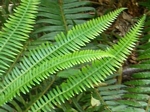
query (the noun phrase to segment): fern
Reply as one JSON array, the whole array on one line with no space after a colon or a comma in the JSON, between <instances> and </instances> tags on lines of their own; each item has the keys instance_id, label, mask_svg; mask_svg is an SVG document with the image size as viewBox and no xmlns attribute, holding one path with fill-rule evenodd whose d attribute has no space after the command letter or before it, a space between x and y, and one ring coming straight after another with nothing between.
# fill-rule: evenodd
<instances>
[{"instance_id":1,"label":"fern","mask_svg":"<svg viewBox=\"0 0 150 112\"><path fill-rule=\"evenodd\" d=\"M79 50L88 43L109 27L116 18L125 8L121 8L95 19L89 21L84 24L85 20L93 17L88 13L94 9L86 5L91 2L74 0L61 0L57 1L49 0L51 1L45 0L41 1L37 16L38 16L34 32L29 37L29 33L33 30L33 24L34 26L37 11L37 7L39 4L39 0L22 0L21 4L15 11L14 15L10 16L0 34L0 59L4 59L0 61L0 74L4 76L0 85L1 88L0 93L0 104L1 106L0 111L46 111L50 111L58 105L62 105L65 101L70 99L74 96L102 82L122 65L135 46L142 28L144 22L145 16L139 20L135 26L129 31L125 37L121 39L118 43L111 48L105 51L97 50ZM60 83L56 86L55 84L51 87L54 81L58 72L69 68L79 64L85 64L92 61L94 62L84 67L73 75L66 77L66 80L60 79L64 82ZM134 107L129 104L133 101L119 100L117 106L114 110L121 107ZM127 94L131 92L129 89L127 93L121 92L125 96L122 98L132 98ZM142 81L138 84L149 84L146 79ZM40 23L44 26L40 29L36 29ZM136 84L136 80L132 82L127 82L126 85L132 83ZM120 85L116 88L124 87L124 85ZM148 98L145 96L138 96L141 98ZM55 41L52 45L51 40ZM58 73L57 78L61 76L60 75ZM30 37L38 37L36 39ZM111 106L108 107L113 110ZM125 87L124 90L127 90Z\"/></svg>"},{"instance_id":2,"label":"fern","mask_svg":"<svg viewBox=\"0 0 150 112\"><path fill-rule=\"evenodd\" d=\"M99 61L97 61L90 67L88 66L82 69L82 71L76 75L71 77L69 77L69 79L59 87L57 87L41 98L31 107L32 110L30 111L38 111L42 109L43 111L47 111L47 109L52 108L54 108L54 104L55 105L63 103L67 98L67 100L74 96L74 95L84 91L88 88L93 87L93 84L96 84L105 79L108 75L112 74L115 70L115 68L119 68L124 60L126 60L127 56L128 55L132 52L130 51L134 48L136 41L137 43L138 38L137 38L141 31L141 29L144 23L145 17L144 15L132 29L131 27L131 31L123 38L117 43L119 44L114 45L113 48L108 50L109 53L113 54L116 58L105 58Z\"/></svg>"},{"instance_id":3,"label":"fern","mask_svg":"<svg viewBox=\"0 0 150 112\"><path fill-rule=\"evenodd\" d=\"M35 17L35 13L37 13L37 6L34 5L39 4L39 0L31 0L25 1L27 0L22 0L22 2L20 6L16 9L14 15L9 17L9 20L7 20L7 23L3 24L6 26L4 27L3 27L1 32L0 33L0 75L2 75L5 73L16 58L17 54L23 49L23 42L27 40L29 36L28 35L31 31L33 28L34 20L36 16Z\"/></svg>"},{"instance_id":4,"label":"fern","mask_svg":"<svg viewBox=\"0 0 150 112\"><path fill-rule=\"evenodd\" d=\"M65 34L66 34L68 30L72 28L74 25L83 23L84 21L85 23L85 19L89 19L92 17L94 17L88 12L94 11L94 8L89 6L90 2L88 1L68 0L61 0L57 1L51 0L42 0L39 8L39 12L37 16L38 16L37 25L41 26L42 23L42 27L38 28L34 33L34 34L38 34L40 33L45 34L38 38L39 41L52 40L54 40L54 36L61 32L65 32Z\"/></svg>"}]
</instances>

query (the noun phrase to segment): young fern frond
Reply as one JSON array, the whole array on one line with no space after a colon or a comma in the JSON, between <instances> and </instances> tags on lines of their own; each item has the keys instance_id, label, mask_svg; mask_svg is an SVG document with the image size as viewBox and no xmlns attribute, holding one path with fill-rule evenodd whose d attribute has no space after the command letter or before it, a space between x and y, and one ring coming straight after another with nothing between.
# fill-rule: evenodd
<instances>
[{"instance_id":1,"label":"young fern frond","mask_svg":"<svg viewBox=\"0 0 150 112\"><path fill-rule=\"evenodd\" d=\"M71 77L69 77L67 81L63 83L58 87L52 90L48 93L40 98L31 108L31 111L35 111L34 112L42 110L45 111L49 110L50 108L54 108L55 105L63 103L67 100L74 96L74 95L86 90L88 88L93 87L93 84L96 84L104 80L104 79L115 71L116 71L116 68L119 68L123 62L124 61L125 61L127 57L131 52L135 46L139 36L144 23L145 18L145 14L137 23L136 25L132 27L130 31L126 34L126 36L119 41L118 44L114 45L113 48L112 48L107 51L115 56L116 57L105 58L92 64L93 65L89 67L89 66L84 67L79 73Z\"/></svg>"},{"instance_id":2,"label":"young fern frond","mask_svg":"<svg viewBox=\"0 0 150 112\"><path fill-rule=\"evenodd\" d=\"M54 72L55 70L59 69L55 66L54 71L52 71L48 72L44 65L48 66L47 64L52 65L52 63L50 64L49 61L64 55L70 54L70 53L80 49L83 45L84 47L86 43L89 43L91 39L93 39L102 32L110 26L110 25L115 19L124 9L125 8L122 8L103 16L96 19L90 20L89 22L79 25L75 26L72 30L68 31L67 35L65 37L64 33L60 33L62 34L56 36L56 44L52 45L46 43L37 48L38 49L31 50L30 54L26 57L22 58L21 62L7 75L3 81L1 93L0 91L0 98L4 100L0 100L0 105L1 105L11 99L15 96L21 92L25 93L29 91L30 90L28 89L33 87L30 85L35 85L35 83L39 83L50 75L50 74L47 73L56 73ZM39 72L38 68L42 69L41 75L35 75L39 73ZM69 68L67 67L69 66L65 65L61 68ZM72 60L70 58L70 64ZM71 65L75 64L77 63L71 63L73 64ZM89 60L85 60L83 61L88 61ZM18 85L17 87L16 89L16 85Z\"/></svg>"},{"instance_id":3,"label":"young fern frond","mask_svg":"<svg viewBox=\"0 0 150 112\"><path fill-rule=\"evenodd\" d=\"M35 17L35 13L37 13L37 5L39 4L39 0L22 0L22 1L19 7L14 10L15 11L14 15L11 15L7 21L8 22L3 25L6 27L3 27L1 32L0 33L0 75L3 75L8 69L15 59L17 55L23 48L23 42L27 40L29 36L30 35L28 35L33 28L34 20L36 16Z\"/></svg>"}]
</instances>

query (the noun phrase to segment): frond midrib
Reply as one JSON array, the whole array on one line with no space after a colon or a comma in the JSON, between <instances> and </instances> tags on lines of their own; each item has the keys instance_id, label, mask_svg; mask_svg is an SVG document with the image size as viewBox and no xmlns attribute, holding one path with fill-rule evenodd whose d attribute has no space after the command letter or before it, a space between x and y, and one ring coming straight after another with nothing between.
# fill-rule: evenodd
<instances>
[{"instance_id":1,"label":"frond midrib","mask_svg":"<svg viewBox=\"0 0 150 112\"><path fill-rule=\"evenodd\" d=\"M66 22L65 15L62 8L62 0L59 0L59 4L61 4L59 6L62 18L62 20L64 24L65 29L65 33L67 33L68 29L69 30Z\"/></svg>"}]
</instances>

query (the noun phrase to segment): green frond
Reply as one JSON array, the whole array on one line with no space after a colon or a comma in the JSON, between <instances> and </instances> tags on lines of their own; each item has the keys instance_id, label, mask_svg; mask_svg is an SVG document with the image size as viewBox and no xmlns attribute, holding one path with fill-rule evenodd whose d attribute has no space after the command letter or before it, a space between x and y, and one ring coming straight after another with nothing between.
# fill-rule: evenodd
<instances>
[{"instance_id":1,"label":"green frond","mask_svg":"<svg viewBox=\"0 0 150 112\"><path fill-rule=\"evenodd\" d=\"M101 87L99 88L100 92L100 94L104 100L105 104L105 106L109 107L112 111L113 112L120 112L121 109L121 112L131 112L129 111L134 112L144 112L148 110L149 110L149 95L150 91L149 86L149 81L150 75L149 77L149 72L139 72L141 73L136 73L131 76L132 78L133 79L129 81L125 81L124 85L121 85L119 86L124 88L117 88L117 86L113 84L114 85L109 85L105 87ZM116 96L112 96L116 93L117 93ZM116 88L112 88L112 89L110 88L114 86ZM114 91L111 90L115 89L114 90ZM105 82L106 84L106 81ZM125 92L122 92L123 91Z\"/></svg>"},{"instance_id":2,"label":"green frond","mask_svg":"<svg viewBox=\"0 0 150 112\"><path fill-rule=\"evenodd\" d=\"M131 111L136 112L134 111L139 112L144 112L149 110L147 110L149 107L149 95L148 95L150 91L149 87L148 86L150 82L149 78L149 74L147 70L146 72L142 72L135 74L132 76L132 80L128 81L127 81L124 83L126 87L124 90L128 91L126 93L122 95L122 99L118 100L117 102L121 105L125 105L126 109L125 108L121 108L119 109L124 109L124 111L123 112ZM134 67L141 69L148 69L150 68L149 65L148 54L149 53L144 51L140 51L140 57L137 59L141 60L141 63L139 64L134 65ZM146 47L144 46L145 45L139 47L140 48ZM143 62L143 59L147 59L145 60ZM147 47L148 44L146 44Z\"/></svg>"},{"instance_id":3,"label":"green frond","mask_svg":"<svg viewBox=\"0 0 150 112\"><path fill-rule=\"evenodd\" d=\"M111 23L113 22L120 12L124 10L124 8L122 8L115 11L103 16L96 19L95 19L83 24L75 26L74 28L67 33L67 36L63 33L60 34L55 37L56 39L56 44L52 45L48 43L45 43L40 46L37 48L33 50L32 49L30 53L28 56L29 59L22 59L23 61L22 60L23 65L27 68L22 71L22 75L27 72L31 70L37 66L39 66L39 64L46 60L48 60L52 58L62 56L62 55L70 53L80 49L83 46L85 46L85 44L90 42L90 40L95 38L100 33L110 26ZM32 62L31 63L29 66L28 61Z\"/></svg>"},{"instance_id":4,"label":"green frond","mask_svg":"<svg viewBox=\"0 0 150 112\"><path fill-rule=\"evenodd\" d=\"M51 74L53 74L60 70L62 70L73 66L79 64L92 61L93 60L99 59L105 57L110 57L114 56L110 54L100 50L96 51L90 50L84 50L86 51L75 52L71 54L68 54L63 56L52 58L51 60L47 60L43 62L40 66L38 66L31 71L22 76L23 75L18 76L16 81L15 74L10 74L12 77L9 76L5 78L3 82L4 82L2 86L3 87L0 94L1 95L0 98L2 99L0 102L1 105L10 99L11 99L15 96L21 92L25 93L29 91L29 88L31 88L33 84L34 86L36 82L38 85L40 82L46 78ZM24 70L25 69L23 65L25 63L20 63L20 68L21 66ZM16 68L15 70L21 73L21 70L20 72L18 67L18 69ZM28 64L31 65L31 62L28 61ZM24 59L27 60L27 58ZM13 88L13 92L12 90Z\"/></svg>"},{"instance_id":5,"label":"green frond","mask_svg":"<svg viewBox=\"0 0 150 112\"><path fill-rule=\"evenodd\" d=\"M105 112L109 111L110 112L145 112L146 108L146 106L148 106L149 95L139 91L138 93L138 88L135 87L142 86L140 84L138 85L136 81L138 80L134 79L133 78L132 81L130 81L125 82L125 84L117 84L116 78L115 77L117 76L111 75L114 77L111 79L105 79L107 80L103 83L106 83L106 85L98 88L98 94L100 95L101 101L101 105L99 106L103 106L105 107L103 111ZM133 89L136 88L137 92L129 91ZM138 77L138 79L140 75L139 73L137 74L134 74L134 77L137 77L136 75L138 75ZM134 80L135 80L135 84L134 85Z\"/></svg>"},{"instance_id":6,"label":"green frond","mask_svg":"<svg viewBox=\"0 0 150 112\"><path fill-rule=\"evenodd\" d=\"M47 109L50 110L50 108L54 108L54 105L57 105L62 103L74 96L74 95L86 90L88 88L93 87L93 84L97 84L102 81L108 76L114 72L115 70L116 72L116 68L119 68L123 62L131 52L136 44L136 43L138 39L137 37L139 36L144 23L145 17L144 15L137 23L134 27L132 27L130 31L126 34L126 36L119 41L118 44L114 45L113 48L108 50L108 52L114 55L116 57L105 58L95 62L96 63L93 63L91 67L87 66L82 69L79 73L73 76L68 78L68 80L64 83L61 84L60 87L57 87L42 97L31 107L31 111L39 111L41 110L46 111Z\"/></svg>"},{"instance_id":7,"label":"green frond","mask_svg":"<svg viewBox=\"0 0 150 112\"><path fill-rule=\"evenodd\" d=\"M37 6L35 5L39 4L39 0L22 0L21 4L13 11L15 11L14 15L11 15L7 21L8 22L3 25L6 27L3 27L1 32L0 33L0 75L4 74L6 70L10 67L10 65L16 57L18 53L19 53L23 46L23 42L27 40L29 37L29 35L28 35L33 28L32 24L36 23L34 21L35 17L35 13L37 13Z\"/></svg>"},{"instance_id":8,"label":"green frond","mask_svg":"<svg viewBox=\"0 0 150 112\"><path fill-rule=\"evenodd\" d=\"M53 84L55 80L56 76L54 75L51 76L47 79L43 81L40 85L36 85L38 86L32 88L29 93L25 95L23 94L21 94L21 95L14 98L13 100L9 101L10 102L5 104L1 106L0 107L0 112L27 112L29 107L31 106L29 105L33 105L31 104L35 102L33 101L35 101L41 96L46 93L46 89L47 91ZM38 89L35 88L39 87L38 88ZM24 107L26 108L23 108Z\"/></svg>"},{"instance_id":9,"label":"green frond","mask_svg":"<svg viewBox=\"0 0 150 112\"><path fill-rule=\"evenodd\" d=\"M70 30L73 26L75 26L76 24L80 24L86 21L85 20L89 19L92 17L94 17L88 12L93 12L94 10L94 8L89 6L90 2L88 1L69 0L63 0L59 1L55 0L42 0L39 8L39 12L37 16L38 16L37 25L41 26L42 23L42 27L39 28L34 32L35 34L40 33L45 34L37 40L54 40L54 36L59 33L61 32L65 32L65 35L69 29Z\"/></svg>"}]
</instances>

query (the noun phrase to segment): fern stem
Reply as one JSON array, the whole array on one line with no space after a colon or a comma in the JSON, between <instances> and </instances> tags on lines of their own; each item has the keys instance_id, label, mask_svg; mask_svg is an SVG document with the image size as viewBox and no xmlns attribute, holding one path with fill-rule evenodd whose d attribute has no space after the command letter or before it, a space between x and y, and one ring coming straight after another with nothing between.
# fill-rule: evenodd
<instances>
[{"instance_id":1,"label":"fern stem","mask_svg":"<svg viewBox=\"0 0 150 112\"><path fill-rule=\"evenodd\" d=\"M122 83L122 76L123 68L121 66L118 71L119 76L118 77L117 79L119 80L117 81L119 85L120 84Z\"/></svg>"},{"instance_id":2,"label":"fern stem","mask_svg":"<svg viewBox=\"0 0 150 112\"><path fill-rule=\"evenodd\" d=\"M65 14L62 7L63 5L63 1L61 0L59 0L59 2L60 6L59 4L61 14L60 14L62 18L63 24L64 22L65 31L64 31L66 35L68 30L69 30L68 27L65 17Z\"/></svg>"}]
</instances>

